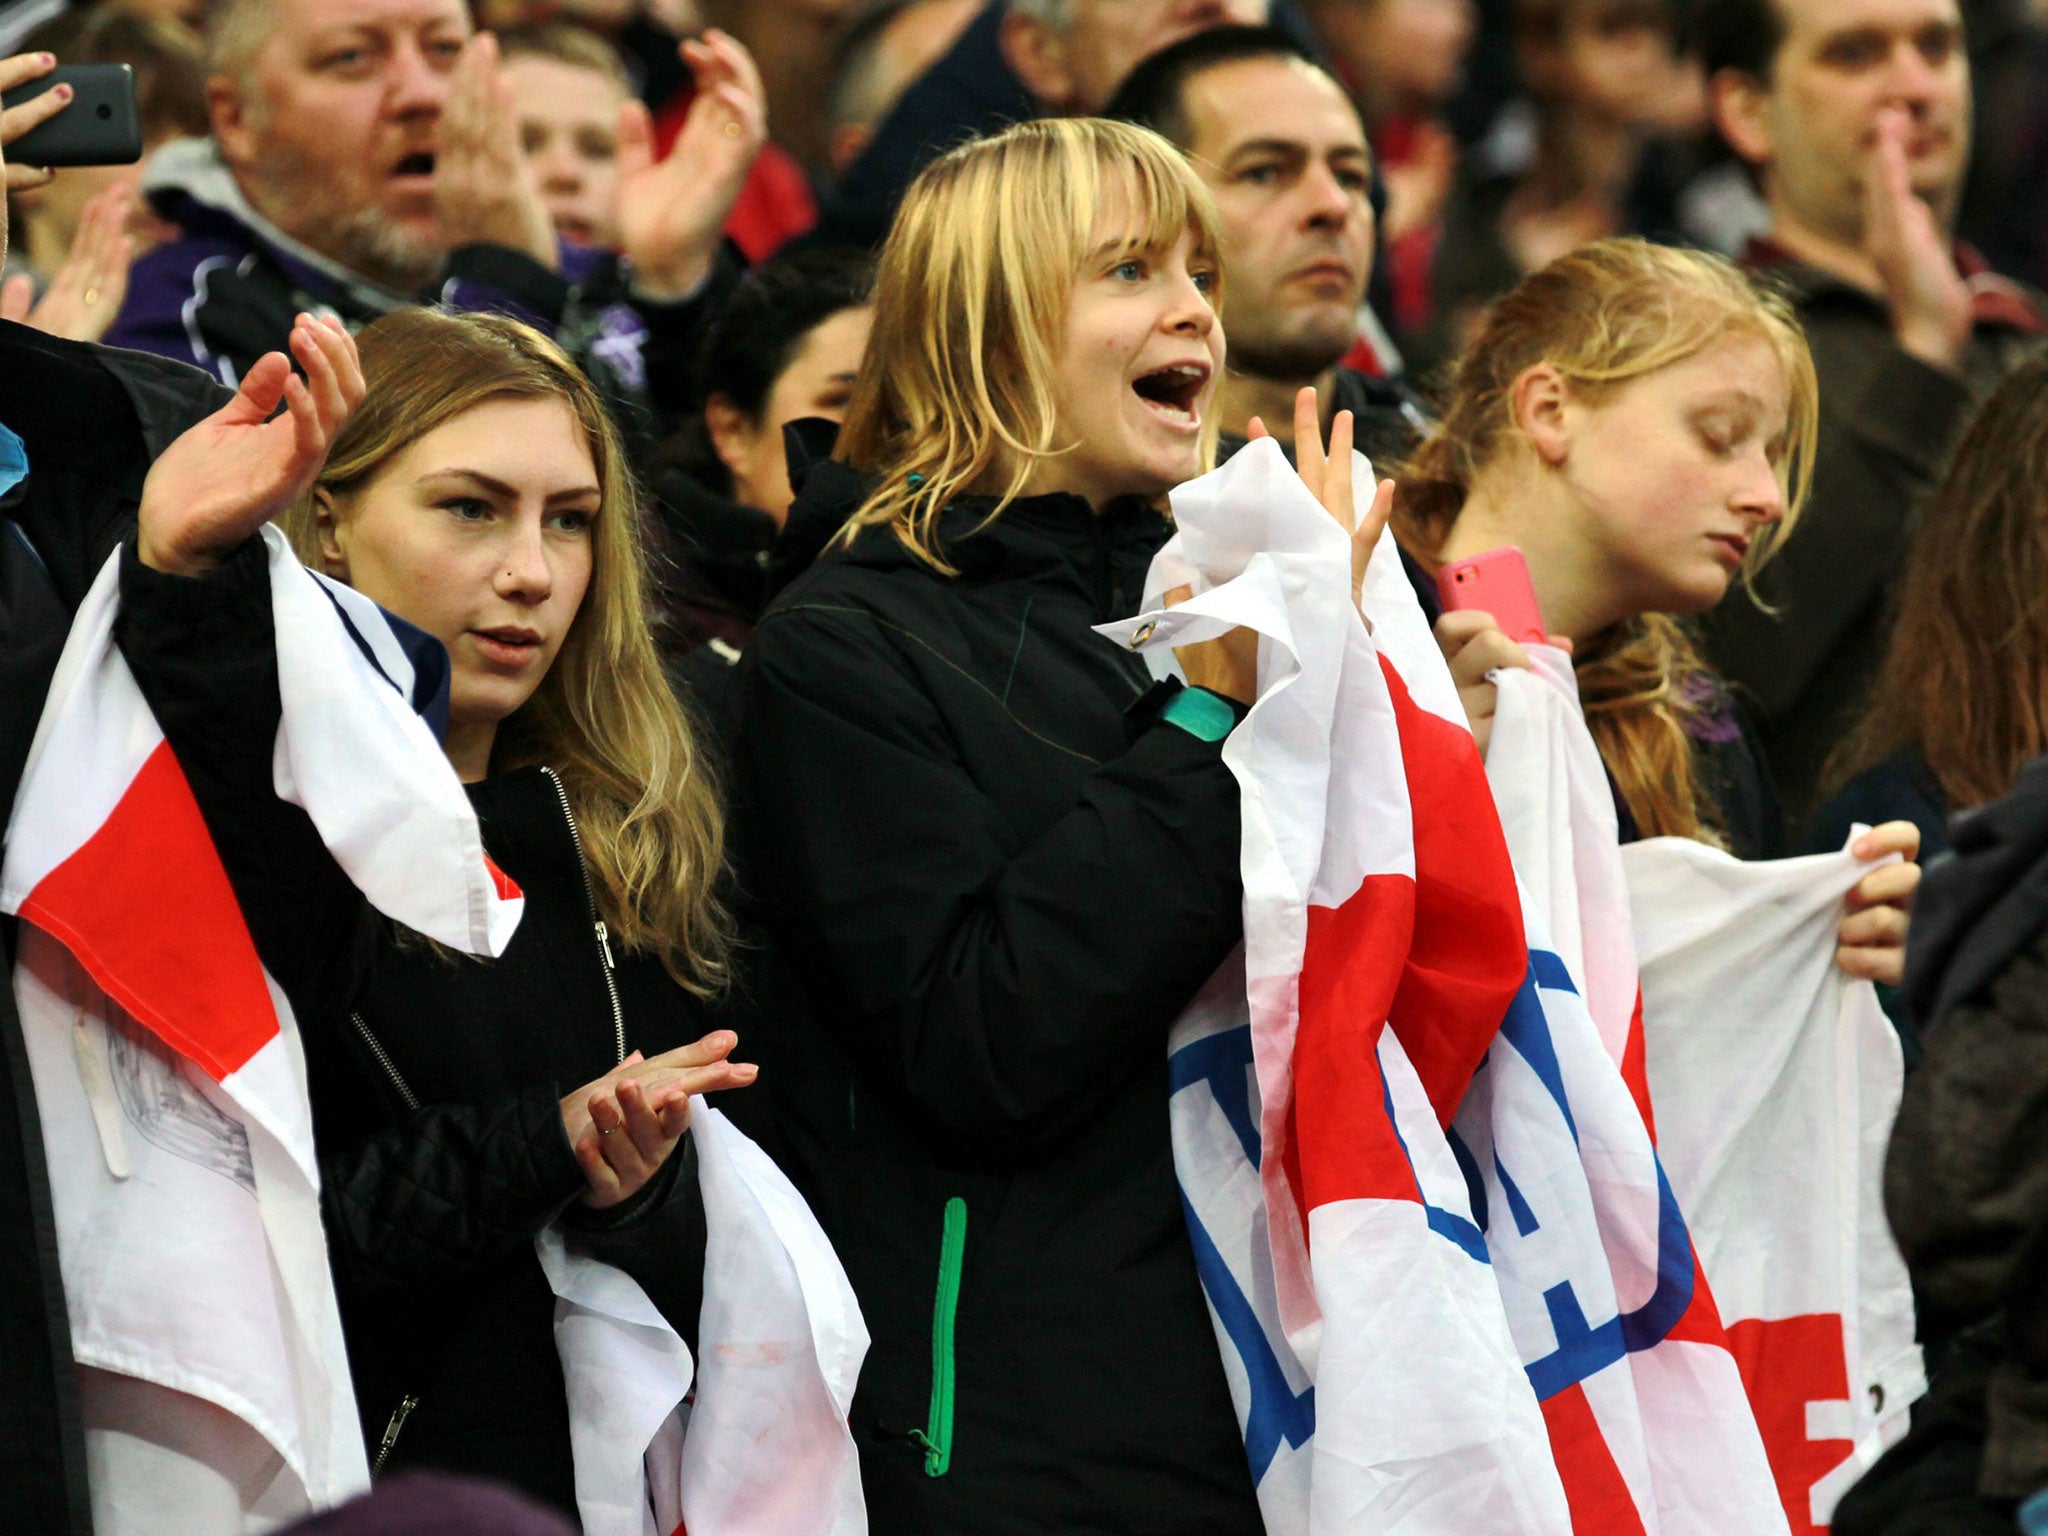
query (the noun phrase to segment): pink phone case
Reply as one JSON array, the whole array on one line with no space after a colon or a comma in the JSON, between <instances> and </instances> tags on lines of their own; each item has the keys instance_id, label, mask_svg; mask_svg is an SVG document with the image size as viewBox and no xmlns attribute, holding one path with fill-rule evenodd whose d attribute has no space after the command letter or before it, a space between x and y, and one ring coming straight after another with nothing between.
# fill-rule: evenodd
<instances>
[{"instance_id":1,"label":"pink phone case","mask_svg":"<svg viewBox=\"0 0 2048 1536\"><path fill-rule=\"evenodd\" d=\"M1439 594L1447 611L1477 610L1489 613L1507 636L1519 643L1543 643L1548 637L1523 553L1513 546L1504 546L1444 565L1437 578Z\"/></svg>"}]
</instances>

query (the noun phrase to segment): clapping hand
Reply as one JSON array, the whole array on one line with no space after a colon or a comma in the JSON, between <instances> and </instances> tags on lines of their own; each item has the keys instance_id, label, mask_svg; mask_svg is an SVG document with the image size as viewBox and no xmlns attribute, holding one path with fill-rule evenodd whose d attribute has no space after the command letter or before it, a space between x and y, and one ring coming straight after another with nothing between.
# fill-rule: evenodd
<instances>
[{"instance_id":1,"label":"clapping hand","mask_svg":"<svg viewBox=\"0 0 2048 1536\"><path fill-rule=\"evenodd\" d=\"M449 97L440 120L434 168L436 215L446 245L492 244L522 252L552 271L558 266L559 252L554 226L534 172L520 143L516 101L511 83L500 72L497 40L486 32L470 39L451 77Z\"/></svg>"},{"instance_id":2,"label":"clapping hand","mask_svg":"<svg viewBox=\"0 0 2048 1536\"><path fill-rule=\"evenodd\" d=\"M123 184L104 189L85 204L71 247L40 303L35 300L33 279L20 273L0 284L0 319L23 323L49 334L79 341L96 342L104 335L124 302L134 248L127 226L137 200L133 187Z\"/></svg>"},{"instance_id":3,"label":"clapping hand","mask_svg":"<svg viewBox=\"0 0 2048 1536\"><path fill-rule=\"evenodd\" d=\"M657 1173L689 1128L691 1095L748 1085L756 1079L758 1067L726 1059L738 1042L733 1032L719 1030L694 1043L645 1060L637 1051L603 1077L561 1100L565 1131L587 1183L581 1200L592 1209L609 1209L636 1194Z\"/></svg>"},{"instance_id":4,"label":"clapping hand","mask_svg":"<svg viewBox=\"0 0 2048 1536\"><path fill-rule=\"evenodd\" d=\"M765 92L752 57L737 40L715 29L679 46L679 53L694 75L697 92L679 136L666 159L655 159L651 118L643 104L629 101L620 110L617 145L619 203L617 221L623 253L632 265L636 289L650 300L671 301L688 297L710 273L726 222L767 135Z\"/></svg>"},{"instance_id":5,"label":"clapping hand","mask_svg":"<svg viewBox=\"0 0 2048 1536\"><path fill-rule=\"evenodd\" d=\"M139 515L138 552L145 565L177 575L203 574L309 490L336 436L364 398L365 387L353 339L337 319L299 315L290 338L290 349L306 372L301 380L282 353L267 353L250 368L233 400L177 438L157 460L146 478Z\"/></svg>"}]
</instances>

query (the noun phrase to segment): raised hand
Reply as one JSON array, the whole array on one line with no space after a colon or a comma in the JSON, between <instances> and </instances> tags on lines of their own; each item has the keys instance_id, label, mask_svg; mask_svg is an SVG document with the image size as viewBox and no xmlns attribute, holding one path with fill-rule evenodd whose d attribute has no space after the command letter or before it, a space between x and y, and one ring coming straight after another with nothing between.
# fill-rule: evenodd
<instances>
[{"instance_id":1,"label":"raised hand","mask_svg":"<svg viewBox=\"0 0 2048 1536\"><path fill-rule=\"evenodd\" d=\"M1873 144L1863 177L1865 249L1881 280L1895 338L1904 350L1931 365L1952 371L1958 368L1973 325L1970 290L1955 266L1950 244L1932 209L1912 190L1905 146L1911 120L1903 110L1890 108L1879 111Z\"/></svg>"},{"instance_id":2,"label":"raised hand","mask_svg":"<svg viewBox=\"0 0 2048 1536\"><path fill-rule=\"evenodd\" d=\"M1308 490L1351 537L1353 602L1359 601L1369 560L1392 513L1395 485L1391 480L1381 480L1365 517L1355 522L1352 475L1353 419L1350 411L1339 411L1333 421L1326 451L1322 434L1318 400L1313 387L1304 386L1297 394L1295 405L1295 466ZM1248 426L1248 439L1271 436L1262 419L1253 416Z\"/></svg>"},{"instance_id":3,"label":"raised hand","mask_svg":"<svg viewBox=\"0 0 2048 1536\"><path fill-rule=\"evenodd\" d=\"M737 40L716 28L678 48L693 74L697 93L671 153L663 161L654 158L652 123L644 105L629 101L620 110L617 146L619 206L617 220L623 254L631 261L636 289L652 300L673 300L689 296L711 271L725 224L767 135L765 92L752 57Z\"/></svg>"},{"instance_id":4,"label":"raised hand","mask_svg":"<svg viewBox=\"0 0 2048 1536\"><path fill-rule=\"evenodd\" d=\"M1860 836L1850 847L1857 859L1874 860L1896 852L1904 861L1885 865L1865 876L1846 897L1847 914L1838 928L1837 966L1847 975L1895 986L1903 979L1905 948L1910 924L1909 911L1923 871L1916 861L1920 843L1919 828L1909 821L1883 823Z\"/></svg>"},{"instance_id":5,"label":"raised hand","mask_svg":"<svg viewBox=\"0 0 2048 1536\"><path fill-rule=\"evenodd\" d=\"M738 1041L734 1033L722 1030L648 1060L636 1051L610 1073L561 1100L565 1131L587 1181L582 1201L593 1209L605 1209L633 1196L657 1173L689 1128L691 1095L747 1085L759 1074L756 1066L727 1060Z\"/></svg>"},{"instance_id":6,"label":"raised hand","mask_svg":"<svg viewBox=\"0 0 2048 1536\"><path fill-rule=\"evenodd\" d=\"M72 101L72 87L61 83L20 105L0 113L0 146L10 145L28 132L61 112ZM54 54L45 52L12 56L0 61L0 91L7 91L48 74L57 64ZM49 169L13 164L10 156L5 168L5 186L8 193L45 185L55 174Z\"/></svg>"},{"instance_id":7,"label":"raised hand","mask_svg":"<svg viewBox=\"0 0 2048 1536\"><path fill-rule=\"evenodd\" d=\"M436 215L446 245L493 244L523 252L553 271L560 256L554 229L535 174L520 144L514 88L500 73L498 44L490 33L480 33L469 41L451 76L449 97L440 120L434 170Z\"/></svg>"},{"instance_id":8,"label":"raised hand","mask_svg":"<svg viewBox=\"0 0 2048 1536\"><path fill-rule=\"evenodd\" d=\"M365 388L353 340L338 320L299 315L290 338L291 351L306 372L301 380L282 353L267 353L250 368L232 401L176 439L156 461L146 479L139 513L138 555L150 567L180 575L203 574L309 490L336 436L363 399Z\"/></svg>"},{"instance_id":9,"label":"raised hand","mask_svg":"<svg viewBox=\"0 0 2048 1536\"><path fill-rule=\"evenodd\" d=\"M24 323L49 334L94 343L104 335L124 302L134 248L127 226L136 202L136 192L124 183L104 190L85 203L71 248L40 303L35 301L33 280L21 273L0 285L0 319Z\"/></svg>"}]
</instances>

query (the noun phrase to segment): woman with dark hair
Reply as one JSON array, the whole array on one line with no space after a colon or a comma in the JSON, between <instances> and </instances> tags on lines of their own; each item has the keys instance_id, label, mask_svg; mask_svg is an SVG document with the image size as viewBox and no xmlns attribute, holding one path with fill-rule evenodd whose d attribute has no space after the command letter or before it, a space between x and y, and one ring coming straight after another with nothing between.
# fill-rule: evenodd
<instances>
[{"instance_id":1,"label":"woman with dark hair","mask_svg":"<svg viewBox=\"0 0 2048 1536\"><path fill-rule=\"evenodd\" d=\"M1835 759L1837 792L1819 814L1806 843L1811 849L1839 847L1852 823L1899 819L1915 822L1930 856L1949 848L1947 817L2005 795L2024 765L2048 749L2048 358L2037 358L2013 372L1982 407L1957 449L1946 480L1927 512L1908 564L1883 669L1866 714Z\"/></svg>"},{"instance_id":2,"label":"woman with dark hair","mask_svg":"<svg viewBox=\"0 0 2048 1536\"><path fill-rule=\"evenodd\" d=\"M793 501L784 438L786 424L805 417L837 422L845 411L868 339L871 266L866 257L846 251L814 251L773 261L744 278L706 337L698 368L696 395L704 404L672 440L664 463L653 476L666 569L658 571L659 640L670 657L705 646L729 664L743 647L768 596L768 557Z\"/></svg>"}]
</instances>

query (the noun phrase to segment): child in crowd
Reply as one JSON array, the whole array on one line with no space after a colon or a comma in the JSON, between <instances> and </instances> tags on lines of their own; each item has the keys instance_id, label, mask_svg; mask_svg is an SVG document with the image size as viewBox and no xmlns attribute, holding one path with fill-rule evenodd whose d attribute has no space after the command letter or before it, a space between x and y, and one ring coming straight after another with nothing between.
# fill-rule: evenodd
<instances>
[{"instance_id":1,"label":"child in crowd","mask_svg":"<svg viewBox=\"0 0 2048 1536\"><path fill-rule=\"evenodd\" d=\"M874 1530L979 1533L1099 1530L1181 1536L1255 1536L1264 1529L1181 1210L1168 1135L1166 1042L1171 1023L1242 937L1238 794L1221 742L1256 690L1256 649L1242 631L1181 650L1188 688L1152 689L1144 662L1090 632L1138 607L1151 558L1169 535L1164 495L1211 463L1223 351L1217 214L1185 158L1152 132L1098 119L1024 123L936 160L912 187L879 262L872 337L833 460L811 470L790 517L852 518L840 544L784 593L758 626L737 674L736 821L749 887L792 998L777 1057L777 1114L797 1178L845 1263L874 1337L852 1416ZM1350 417L1340 414L1333 453L1348 474Z\"/></svg>"},{"instance_id":2,"label":"child in crowd","mask_svg":"<svg viewBox=\"0 0 2048 1536\"><path fill-rule=\"evenodd\" d=\"M633 482L599 396L556 345L516 321L407 309L367 328L360 372L340 324L300 317L292 347L308 382L286 384L282 357L251 373L238 400L164 453L144 490L137 543L124 568L121 645L204 809L267 967L291 996L305 1046L330 1249L363 1429L376 1467L432 1466L497 1478L570 1512L576 1508L566 1391L553 1333L554 1299L532 1241L558 1215L640 1283L686 1338L694 1338L703 1260L703 1214L686 1150L690 1094L753 1080L708 1012L725 974L726 924L717 899L723 817L689 728L662 678L646 621ZM280 707L264 549L252 535L269 510L251 479L256 433L295 430L317 402L334 418L363 401L284 520L302 556L444 644L449 658L446 751L478 810L488 853L525 893L525 916L504 955L488 967L459 962L377 917L338 868L305 815L273 794L271 760ZM281 392L289 415L259 426Z\"/></svg>"}]
</instances>

